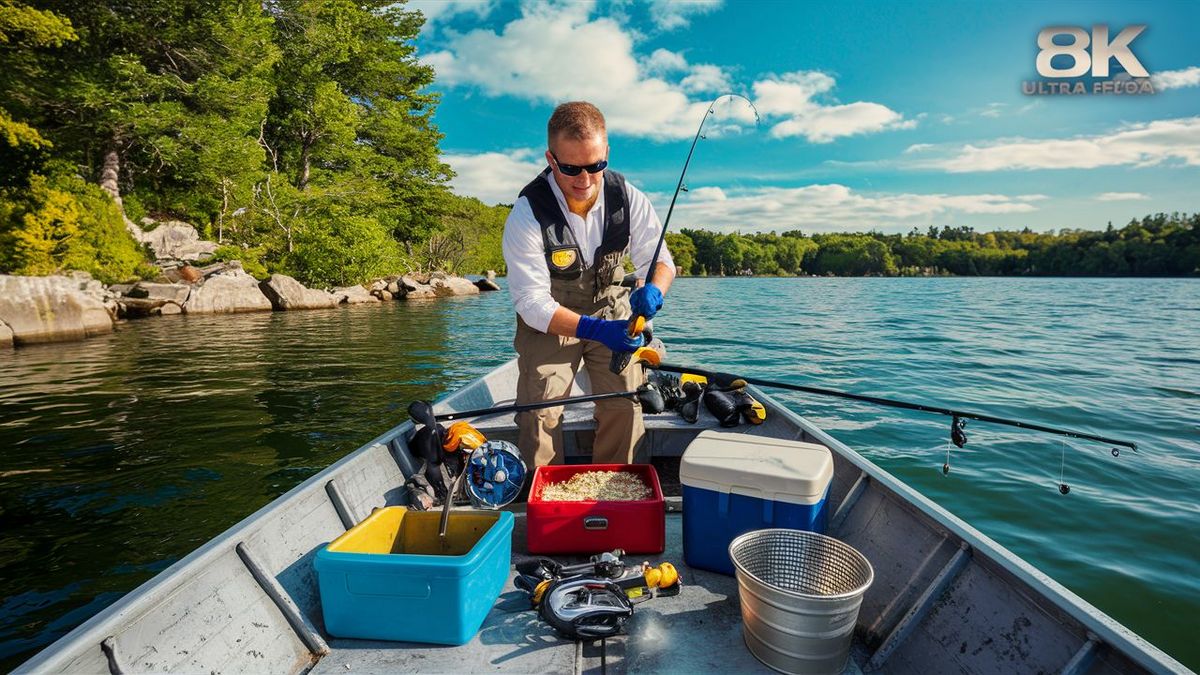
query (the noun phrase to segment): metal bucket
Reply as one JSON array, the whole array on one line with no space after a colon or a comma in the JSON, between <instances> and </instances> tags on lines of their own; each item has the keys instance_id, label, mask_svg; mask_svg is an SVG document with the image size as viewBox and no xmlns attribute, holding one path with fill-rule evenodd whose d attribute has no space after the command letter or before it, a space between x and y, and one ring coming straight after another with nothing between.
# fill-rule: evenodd
<instances>
[{"instance_id":1,"label":"metal bucket","mask_svg":"<svg viewBox=\"0 0 1200 675\"><path fill-rule=\"evenodd\" d=\"M834 538L811 532L787 529L762 529L743 534L732 541L729 550L738 580L744 639L751 653L765 665L785 673L841 673L846 664L862 597L873 581L873 570L868 560L854 548Z\"/></svg>"}]
</instances>

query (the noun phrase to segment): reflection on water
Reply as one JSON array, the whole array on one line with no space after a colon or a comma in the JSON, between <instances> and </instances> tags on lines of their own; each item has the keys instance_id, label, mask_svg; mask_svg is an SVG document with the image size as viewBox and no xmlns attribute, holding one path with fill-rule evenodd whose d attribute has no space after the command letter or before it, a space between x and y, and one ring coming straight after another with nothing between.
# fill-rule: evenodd
<instances>
[{"instance_id":1,"label":"reflection on water","mask_svg":"<svg viewBox=\"0 0 1200 675\"><path fill-rule=\"evenodd\" d=\"M1200 359L1200 284L1193 280L935 279L684 279L676 283L655 326L675 362L1011 416L1138 441L1143 450L1113 458L1107 447L974 423L968 448L952 452L952 474L942 477L949 421L936 417L796 394L778 394L784 402L1195 669L1200 666L1200 651L1181 618L1200 613L1200 580L1192 571L1200 557L1200 510L1193 487L1200 481ZM513 320L506 292L477 297L300 312L210 317L166 317L123 325L116 333L82 342L0 351L0 666L11 667L273 498L401 420L409 400L442 395L510 358ZM1056 492L1061 469L1073 490L1066 498Z\"/></svg>"},{"instance_id":2,"label":"reflection on water","mask_svg":"<svg viewBox=\"0 0 1200 675\"><path fill-rule=\"evenodd\" d=\"M113 334L84 342L30 347L0 353L0 572L0 668L9 668L267 502L399 421L408 401L443 394L504 361L513 326L506 292L481 297L346 308L325 311L163 318L126 324Z\"/></svg>"}]
</instances>

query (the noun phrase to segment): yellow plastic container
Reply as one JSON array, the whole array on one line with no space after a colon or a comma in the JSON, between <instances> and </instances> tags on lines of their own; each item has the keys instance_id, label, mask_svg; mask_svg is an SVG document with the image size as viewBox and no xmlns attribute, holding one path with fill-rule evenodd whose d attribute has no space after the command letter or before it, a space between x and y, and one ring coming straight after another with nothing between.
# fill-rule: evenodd
<instances>
[{"instance_id":1,"label":"yellow plastic container","mask_svg":"<svg viewBox=\"0 0 1200 675\"><path fill-rule=\"evenodd\" d=\"M401 554L461 556L465 554L498 522L496 513L451 512L448 522L446 542L444 549L439 537L441 512L413 512L404 507L387 507L376 511L361 523L330 543L326 550L337 553Z\"/></svg>"}]
</instances>

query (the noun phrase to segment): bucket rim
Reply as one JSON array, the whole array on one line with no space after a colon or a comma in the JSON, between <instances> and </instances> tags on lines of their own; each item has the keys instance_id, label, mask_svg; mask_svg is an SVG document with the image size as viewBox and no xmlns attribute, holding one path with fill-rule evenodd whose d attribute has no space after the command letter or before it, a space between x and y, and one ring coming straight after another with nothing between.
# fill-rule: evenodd
<instances>
[{"instance_id":1,"label":"bucket rim","mask_svg":"<svg viewBox=\"0 0 1200 675\"><path fill-rule=\"evenodd\" d=\"M738 574L743 575L772 590L786 596L805 600L834 601L850 599L864 594L874 582L874 569L867 557L850 544L831 536L814 532L789 528L764 528L743 533L731 541L728 548L728 554ZM832 542L834 546L848 551L866 566L867 576L863 583L852 590L838 594L818 595L788 589L767 581L747 570L734 554L735 547L751 536L783 532L788 536L796 535L825 540Z\"/></svg>"}]
</instances>

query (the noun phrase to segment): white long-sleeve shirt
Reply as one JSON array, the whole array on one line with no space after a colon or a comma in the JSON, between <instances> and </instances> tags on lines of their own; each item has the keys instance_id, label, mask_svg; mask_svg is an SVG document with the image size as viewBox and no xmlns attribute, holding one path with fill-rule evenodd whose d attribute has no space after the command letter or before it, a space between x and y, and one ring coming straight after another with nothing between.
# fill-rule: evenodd
<instances>
[{"instance_id":1,"label":"white long-sleeve shirt","mask_svg":"<svg viewBox=\"0 0 1200 675\"><path fill-rule=\"evenodd\" d=\"M550 291L551 278L546 262L541 227L534 216L527 197L518 197L506 221L502 242L502 249L507 268L509 290L515 310L530 327L546 333L550 322L560 304L552 298ZM661 232L661 223L647 197L630 183L626 182L626 207L630 231L630 240L627 249L639 278L645 279ZM552 173L543 177L548 182L580 248L580 253L586 266L592 266L594 253L601 243L604 229L604 190L602 184L596 201L584 219L571 212ZM674 264L665 241L658 260L673 268Z\"/></svg>"}]
</instances>

